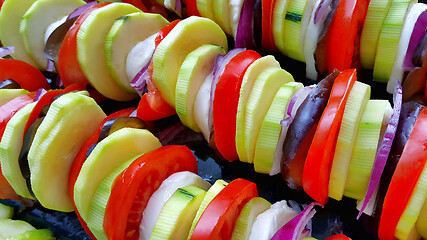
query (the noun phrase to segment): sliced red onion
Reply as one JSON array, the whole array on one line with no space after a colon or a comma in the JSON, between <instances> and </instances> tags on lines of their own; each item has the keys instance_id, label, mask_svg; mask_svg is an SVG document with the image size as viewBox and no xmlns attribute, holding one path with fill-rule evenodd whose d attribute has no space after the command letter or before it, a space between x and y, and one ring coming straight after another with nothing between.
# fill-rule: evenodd
<instances>
[{"instance_id":1,"label":"sliced red onion","mask_svg":"<svg viewBox=\"0 0 427 240\"><path fill-rule=\"evenodd\" d=\"M213 71L213 78L211 87L210 98L210 103L208 120L210 128L211 129L213 129L213 100L215 96L215 94L216 86L219 80L220 75L223 73L225 67L233 57L234 57L241 52L245 51L247 49L241 48L235 48L227 53L226 55L218 55L215 61L215 65Z\"/></svg>"},{"instance_id":2,"label":"sliced red onion","mask_svg":"<svg viewBox=\"0 0 427 240\"><path fill-rule=\"evenodd\" d=\"M316 202L312 202L308 207L306 207L303 211L282 227L275 233L271 240L284 240L282 239L291 240L298 240L309 235L308 231L305 227L315 214L316 213L315 206L320 206L322 205Z\"/></svg>"},{"instance_id":3,"label":"sliced red onion","mask_svg":"<svg viewBox=\"0 0 427 240\"><path fill-rule=\"evenodd\" d=\"M39 100L47 91L45 89L41 88L39 88L36 93L36 96L34 97L33 102L35 102Z\"/></svg>"},{"instance_id":4,"label":"sliced red onion","mask_svg":"<svg viewBox=\"0 0 427 240\"><path fill-rule=\"evenodd\" d=\"M238 25L237 30L237 32L235 42L235 48L254 48L255 46L254 33L254 8L255 0L245 0L243 4Z\"/></svg>"},{"instance_id":5,"label":"sliced red onion","mask_svg":"<svg viewBox=\"0 0 427 240\"><path fill-rule=\"evenodd\" d=\"M410 39L407 51L405 57L403 65L403 68L410 69L412 69L414 66L412 62L412 58L417 47L417 46L422 40L423 39L427 29L427 11L423 11L419 16L414 26Z\"/></svg>"},{"instance_id":6,"label":"sliced red onion","mask_svg":"<svg viewBox=\"0 0 427 240\"><path fill-rule=\"evenodd\" d=\"M149 76L148 71L148 70L150 63L149 63L143 67L137 74L134 79L130 82L130 84L138 93L141 97L145 92L147 84L147 80Z\"/></svg>"},{"instance_id":7,"label":"sliced red onion","mask_svg":"<svg viewBox=\"0 0 427 240\"><path fill-rule=\"evenodd\" d=\"M412 64L415 66L421 67L423 65L423 61L424 61L427 49L427 32L426 30L422 39L418 44L415 49L412 58Z\"/></svg>"},{"instance_id":8,"label":"sliced red onion","mask_svg":"<svg viewBox=\"0 0 427 240\"><path fill-rule=\"evenodd\" d=\"M295 93L290 102L287 111L287 116L291 117L292 119L295 115L297 110L301 104L312 90L315 88L315 85L312 85L304 87Z\"/></svg>"},{"instance_id":9,"label":"sliced red onion","mask_svg":"<svg viewBox=\"0 0 427 240\"><path fill-rule=\"evenodd\" d=\"M54 72L56 69L54 63L51 59L48 59L47 62L46 71L50 72Z\"/></svg>"},{"instance_id":10,"label":"sliced red onion","mask_svg":"<svg viewBox=\"0 0 427 240\"><path fill-rule=\"evenodd\" d=\"M128 116L131 117L137 117L137 109L136 109Z\"/></svg>"},{"instance_id":11,"label":"sliced red onion","mask_svg":"<svg viewBox=\"0 0 427 240\"><path fill-rule=\"evenodd\" d=\"M399 81L397 81L397 87L396 85L393 101L394 106L393 109L393 113L385 132L384 137L378 150L376 156L373 168L371 177L363 204L357 217L358 220L367 206L377 187L379 183L390 152L391 148L396 132L398 126L399 120L402 104L402 88Z\"/></svg>"},{"instance_id":12,"label":"sliced red onion","mask_svg":"<svg viewBox=\"0 0 427 240\"><path fill-rule=\"evenodd\" d=\"M318 8L316 9L314 19L314 24L318 24L316 23L320 21L318 20L324 19L324 18L330 11L330 7L332 0L322 0L320 3Z\"/></svg>"},{"instance_id":13,"label":"sliced red onion","mask_svg":"<svg viewBox=\"0 0 427 240\"><path fill-rule=\"evenodd\" d=\"M2 58L6 56L14 53L15 49L15 47L13 46L9 46L11 47L1 47L0 50L0 58Z\"/></svg>"},{"instance_id":14,"label":"sliced red onion","mask_svg":"<svg viewBox=\"0 0 427 240\"><path fill-rule=\"evenodd\" d=\"M61 88L64 87L62 80L59 74L58 73L55 84L57 84L55 85L59 87L57 88Z\"/></svg>"},{"instance_id":15,"label":"sliced red onion","mask_svg":"<svg viewBox=\"0 0 427 240\"><path fill-rule=\"evenodd\" d=\"M175 7L175 12L180 16L178 17L182 17L182 5L181 0L176 0Z\"/></svg>"},{"instance_id":16,"label":"sliced red onion","mask_svg":"<svg viewBox=\"0 0 427 240\"><path fill-rule=\"evenodd\" d=\"M95 5L96 3L97 5L97 1L91 1L86 4L80 7L75 10L68 16L67 20L72 19L72 18L80 16L85 10Z\"/></svg>"},{"instance_id":17,"label":"sliced red onion","mask_svg":"<svg viewBox=\"0 0 427 240\"><path fill-rule=\"evenodd\" d=\"M195 132L190 129L186 127L180 121L173 125L168 127L160 132L157 137L162 144L163 146L170 145L182 145L203 141L204 136L200 133Z\"/></svg>"}]
</instances>

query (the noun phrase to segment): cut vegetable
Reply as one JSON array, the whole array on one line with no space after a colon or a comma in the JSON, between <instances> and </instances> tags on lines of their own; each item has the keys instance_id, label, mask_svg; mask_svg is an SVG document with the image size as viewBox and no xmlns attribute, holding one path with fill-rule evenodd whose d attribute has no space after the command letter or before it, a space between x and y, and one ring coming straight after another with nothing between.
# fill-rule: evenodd
<instances>
[{"instance_id":1,"label":"cut vegetable","mask_svg":"<svg viewBox=\"0 0 427 240\"><path fill-rule=\"evenodd\" d=\"M213 3L213 13L216 21L221 27L228 35L233 36L233 31L231 27L230 20L230 12L229 1L227 0L214 0Z\"/></svg>"},{"instance_id":2,"label":"cut vegetable","mask_svg":"<svg viewBox=\"0 0 427 240\"><path fill-rule=\"evenodd\" d=\"M204 44L212 44L222 46L226 52L228 49L228 44L225 34L217 24L211 20L193 16L180 21L160 43L157 47L153 57L153 82L166 102L171 106L175 106L175 95L176 83L180 67L189 53Z\"/></svg>"},{"instance_id":3,"label":"cut vegetable","mask_svg":"<svg viewBox=\"0 0 427 240\"><path fill-rule=\"evenodd\" d=\"M281 160L275 157L282 128L281 121L284 117L287 111L289 102L290 102L294 94L304 86L301 83L291 82L281 86L274 98L262 122L259 135L256 143L254 157L254 167L256 172L261 173L269 174L272 170L275 160L279 161ZM276 164L278 168L271 174L274 175L280 172L280 164Z\"/></svg>"},{"instance_id":4,"label":"cut vegetable","mask_svg":"<svg viewBox=\"0 0 427 240\"><path fill-rule=\"evenodd\" d=\"M188 235L193 220L206 193L206 191L194 186L187 186L178 189L164 205L154 226L150 239L169 239L172 237L178 239L186 239Z\"/></svg>"},{"instance_id":5,"label":"cut vegetable","mask_svg":"<svg viewBox=\"0 0 427 240\"><path fill-rule=\"evenodd\" d=\"M369 101L371 89L369 85L356 81L351 91L345 106L344 114L338 136L337 142L333 159L329 183L329 196L337 200L341 200L344 192L349 167L359 124L367 103Z\"/></svg>"},{"instance_id":6,"label":"cut vegetable","mask_svg":"<svg viewBox=\"0 0 427 240\"><path fill-rule=\"evenodd\" d=\"M257 216L271 207L271 204L266 200L260 197L253 197L250 201L246 203L241 212L235 224L231 240L247 240L251 232L253 224Z\"/></svg>"},{"instance_id":7,"label":"cut vegetable","mask_svg":"<svg viewBox=\"0 0 427 240\"><path fill-rule=\"evenodd\" d=\"M215 21L215 19L213 9L213 4L214 0L196 0L197 9L202 17L208 18L214 21Z\"/></svg>"},{"instance_id":8,"label":"cut vegetable","mask_svg":"<svg viewBox=\"0 0 427 240\"><path fill-rule=\"evenodd\" d=\"M275 67L271 67L264 70L256 79L252 88L247 102L245 108L245 112L244 129L246 158L248 162L253 163L255 147L261 127L262 122L277 92L282 85L294 81L292 75L280 68Z\"/></svg>"},{"instance_id":9,"label":"cut vegetable","mask_svg":"<svg viewBox=\"0 0 427 240\"><path fill-rule=\"evenodd\" d=\"M86 221L88 218L90 203L100 183L104 179L115 169L124 162L135 157L157 148L161 147L159 140L146 130L127 128L123 128L113 133L102 141L98 143L84 163L75 184L74 197L75 204L82 218Z\"/></svg>"},{"instance_id":10,"label":"cut vegetable","mask_svg":"<svg viewBox=\"0 0 427 240\"><path fill-rule=\"evenodd\" d=\"M3 204L0 204L0 219L11 219L13 217L14 213L14 208Z\"/></svg>"},{"instance_id":11,"label":"cut vegetable","mask_svg":"<svg viewBox=\"0 0 427 240\"><path fill-rule=\"evenodd\" d=\"M223 190L228 183L222 180L217 180L209 189L206 193L206 194L195 216L190 229L189 234L187 239L190 239L195 228L200 218L205 210L212 200L216 197L219 192Z\"/></svg>"},{"instance_id":12,"label":"cut vegetable","mask_svg":"<svg viewBox=\"0 0 427 240\"><path fill-rule=\"evenodd\" d=\"M417 231L421 236L422 237L426 239L427 237L427 230L425 226L427 226L427 201L425 201L424 205L421 210L419 214L419 216L416 223L416 227Z\"/></svg>"},{"instance_id":13,"label":"cut vegetable","mask_svg":"<svg viewBox=\"0 0 427 240\"><path fill-rule=\"evenodd\" d=\"M258 59L251 64L247 69L243 78L240 90L239 100L238 105L236 117L236 136L235 140L236 148L240 161L248 162L247 157L246 157L244 128L245 124L245 110L248 97L249 98L251 90L255 81L261 73L266 69L270 67L280 67L279 63L278 63L273 56L269 55Z\"/></svg>"},{"instance_id":14,"label":"cut vegetable","mask_svg":"<svg viewBox=\"0 0 427 240\"><path fill-rule=\"evenodd\" d=\"M19 157L23 142L24 131L28 118L36 103L31 103L26 106L16 113L9 121L7 125L3 136L1 140L0 147L0 153L1 167L3 175L8 181L17 194L24 197L31 199L33 198L29 192L26 180L23 176L20 168L19 161Z\"/></svg>"},{"instance_id":15,"label":"cut vegetable","mask_svg":"<svg viewBox=\"0 0 427 240\"><path fill-rule=\"evenodd\" d=\"M150 239L155 223L157 220L162 208L165 204L167 200L171 197L176 190L183 187L192 185L207 191L211 185L199 176L191 172L179 172L173 174L163 181L160 186L153 194L150 198L146 207L143 214L139 228L140 234L140 238L145 239Z\"/></svg>"},{"instance_id":16,"label":"cut vegetable","mask_svg":"<svg viewBox=\"0 0 427 240\"><path fill-rule=\"evenodd\" d=\"M35 230L33 226L26 222L21 220L17 220L5 219L4 220L0 220L0 239L7 239L21 233L24 233L28 231Z\"/></svg>"},{"instance_id":17,"label":"cut vegetable","mask_svg":"<svg viewBox=\"0 0 427 240\"><path fill-rule=\"evenodd\" d=\"M73 206L71 198L68 188L68 177L71 165L77 153L86 140L98 126L105 116L102 110L93 99L78 93L69 93L62 96L51 104L47 114L37 131L28 154L28 161L31 174L31 183L32 189L36 197L44 207L61 211L73 211ZM61 171L64 174L56 174ZM69 144L71 140L74 144Z\"/></svg>"},{"instance_id":18,"label":"cut vegetable","mask_svg":"<svg viewBox=\"0 0 427 240\"><path fill-rule=\"evenodd\" d=\"M393 65L396 59L399 42L404 22L408 11L414 2L413 0L391 0L392 2L389 10L381 28L381 31L378 42L376 55L374 67L373 76L374 81L384 82L388 82L390 78Z\"/></svg>"},{"instance_id":19,"label":"cut vegetable","mask_svg":"<svg viewBox=\"0 0 427 240\"><path fill-rule=\"evenodd\" d=\"M0 106L4 105L5 104L11 100L21 95L28 93L28 91L24 89L0 89Z\"/></svg>"},{"instance_id":20,"label":"cut vegetable","mask_svg":"<svg viewBox=\"0 0 427 240\"><path fill-rule=\"evenodd\" d=\"M214 45L207 44L200 47L188 54L179 71L176 88L176 98L175 105L176 111L181 120L184 125L197 132L200 132L200 128L196 123L194 119L194 112L193 108L196 96L201 86L205 80L212 71L214 67L215 60L218 55L224 55L225 51L222 47Z\"/></svg>"},{"instance_id":21,"label":"cut vegetable","mask_svg":"<svg viewBox=\"0 0 427 240\"><path fill-rule=\"evenodd\" d=\"M303 173L303 187L307 194L321 204L325 204L328 200L328 190L330 173L339 130L344 112L345 105L351 90L356 80L356 69L351 69L342 72L335 80L328 103L317 126L310 148L307 154L307 158L305 162Z\"/></svg>"},{"instance_id":22,"label":"cut vegetable","mask_svg":"<svg viewBox=\"0 0 427 240\"><path fill-rule=\"evenodd\" d=\"M274 42L278 49L285 55L287 55L287 53L284 45L285 45L283 38L284 36L285 19L287 10L291 0L276 0L276 1L272 15L273 15L272 20L272 30L273 34Z\"/></svg>"},{"instance_id":23,"label":"cut vegetable","mask_svg":"<svg viewBox=\"0 0 427 240\"><path fill-rule=\"evenodd\" d=\"M360 58L363 68L368 69L373 69L375 60L377 47L382 26L385 19L389 10L392 0L371 0L369 4L366 17L362 31L361 35L360 44Z\"/></svg>"},{"instance_id":24,"label":"cut vegetable","mask_svg":"<svg viewBox=\"0 0 427 240\"><path fill-rule=\"evenodd\" d=\"M127 62L128 55L134 46L160 31L164 27L168 24L168 21L158 14L151 14L140 12L136 12L119 18L114 22L105 39L105 45L106 63L115 81L120 87L129 92L134 92L135 90L129 84L133 78L129 78L126 71L127 65L133 64L137 64L138 60L145 60L144 57L131 59L132 63ZM142 65L138 70L147 64L151 58L149 55L147 62L140 64ZM142 49L141 52L149 52L149 48L147 49ZM138 53L143 57L143 53Z\"/></svg>"},{"instance_id":25,"label":"cut vegetable","mask_svg":"<svg viewBox=\"0 0 427 240\"><path fill-rule=\"evenodd\" d=\"M378 146L380 146L384 133L392 114L392 109L389 102L386 100L370 100L367 104L358 127L357 136L355 141L348 172L347 180L345 186L344 195L359 200L363 199L366 193L370 178L371 178L372 171Z\"/></svg>"}]
</instances>

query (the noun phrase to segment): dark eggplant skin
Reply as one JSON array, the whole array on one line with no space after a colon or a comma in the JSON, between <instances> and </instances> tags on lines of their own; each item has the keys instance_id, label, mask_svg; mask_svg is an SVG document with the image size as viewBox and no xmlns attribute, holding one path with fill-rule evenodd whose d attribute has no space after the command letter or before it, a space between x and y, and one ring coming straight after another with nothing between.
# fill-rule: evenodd
<instances>
[{"instance_id":1,"label":"dark eggplant skin","mask_svg":"<svg viewBox=\"0 0 427 240\"><path fill-rule=\"evenodd\" d=\"M374 214L374 216L372 217L365 216L361 219L366 230L370 232L374 235L377 233L382 209L383 202L386 194L394 172L399 161L404 148L408 140L416 120L418 116L421 112L426 106L414 101L402 103L401 115L400 113L398 128L397 128L395 136L388 159L380 181L378 193L376 199L376 204Z\"/></svg>"},{"instance_id":2,"label":"dark eggplant skin","mask_svg":"<svg viewBox=\"0 0 427 240\"><path fill-rule=\"evenodd\" d=\"M311 131L318 123L327 104L333 84L339 74L338 70L334 72L318 83L317 85L310 93L298 109L294 119L290 125L283 145L283 155L281 161L281 171L282 177L288 185L290 187L294 189L299 187L289 175L289 168L293 159L296 155L304 141Z\"/></svg>"}]
</instances>

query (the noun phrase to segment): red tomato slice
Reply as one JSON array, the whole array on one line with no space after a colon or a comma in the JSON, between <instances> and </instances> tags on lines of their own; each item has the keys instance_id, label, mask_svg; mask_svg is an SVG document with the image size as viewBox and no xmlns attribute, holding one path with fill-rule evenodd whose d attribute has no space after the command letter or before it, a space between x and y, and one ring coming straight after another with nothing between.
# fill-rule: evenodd
<instances>
[{"instance_id":1,"label":"red tomato slice","mask_svg":"<svg viewBox=\"0 0 427 240\"><path fill-rule=\"evenodd\" d=\"M136 160L115 180L107 206L104 221L104 229L109 239L114 240L134 240L139 238L139 225L141 221L143 212L151 196L158 188L163 180L174 173L182 171L190 171L197 174L197 161L191 150L184 146L170 145L149 152L143 155Z\"/></svg>"},{"instance_id":2,"label":"red tomato slice","mask_svg":"<svg viewBox=\"0 0 427 240\"><path fill-rule=\"evenodd\" d=\"M335 235L334 235L325 239L326 240L350 240L352 239L343 234L337 234Z\"/></svg>"},{"instance_id":3,"label":"red tomato slice","mask_svg":"<svg viewBox=\"0 0 427 240\"><path fill-rule=\"evenodd\" d=\"M45 76L37 69L31 65L25 62L20 60L8 59L0 59L0 81L5 81L3 80L9 79L13 80L19 84L21 88L25 89L29 91L35 91L40 88L44 88L45 90L49 90L50 86Z\"/></svg>"},{"instance_id":4,"label":"red tomato slice","mask_svg":"<svg viewBox=\"0 0 427 240\"><path fill-rule=\"evenodd\" d=\"M188 17L189 16L200 16L200 14L197 8L197 0L185 0L187 12Z\"/></svg>"},{"instance_id":5,"label":"red tomato slice","mask_svg":"<svg viewBox=\"0 0 427 240\"><path fill-rule=\"evenodd\" d=\"M359 56L360 38L361 32L365 19L369 3L369 0L341 0L337 8L333 18L328 27L327 33L326 60L327 69L328 73L332 73L336 68L341 71L348 69L352 67L357 67L359 63Z\"/></svg>"},{"instance_id":6,"label":"red tomato slice","mask_svg":"<svg viewBox=\"0 0 427 240\"><path fill-rule=\"evenodd\" d=\"M123 0L124 3L128 3L138 8L142 11L144 12L148 12L148 9L147 8L142 1L143 0Z\"/></svg>"},{"instance_id":7,"label":"red tomato slice","mask_svg":"<svg viewBox=\"0 0 427 240\"><path fill-rule=\"evenodd\" d=\"M342 72L336 79L332 88L330 97L327 105L318 124L312 143L310 147L304 167L303 176L303 187L307 194L315 200L323 205L327 203L328 199L328 192L329 178L338 135L344 111L346 101L355 81L357 80L356 69L350 69Z\"/></svg>"},{"instance_id":8,"label":"red tomato slice","mask_svg":"<svg viewBox=\"0 0 427 240\"><path fill-rule=\"evenodd\" d=\"M114 113L108 116L103 120L98 128L86 142L82 147L76 156L71 166L68 185L69 185L70 196L74 196L74 186L83 164L86 159L87 151L90 146L97 142L100 133L104 124L109 120L114 118L123 117L127 117L137 109L134 108L127 108ZM92 239L96 239L88 227L86 222L82 219L77 209L74 204L75 212L81 224L86 232Z\"/></svg>"},{"instance_id":9,"label":"red tomato slice","mask_svg":"<svg viewBox=\"0 0 427 240\"><path fill-rule=\"evenodd\" d=\"M230 60L230 61L225 67L223 72L220 77L216 86L215 95L213 102L213 118L214 136L217 147L219 151L227 160L232 161L238 159L238 156L235 143L236 127L236 117L240 93L240 89L243 78L247 68L257 59L261 57L258 53L252 50L247 50L238 54Z\"/></svg>"},{"instance_id":10,"label":"red tomato slice","mask_svg":"<svg viewBox=\"0 0 427 240\"><path fill-rule=\"evenodd\" d=\"M9 199L20 200L20 196L17 194L3 175L1 171L1 166L0 169L0 199Z\"/></svg>"},{"instance_id":11,"label":"red tomato slice","mask_svg":"<svg viewBox=\"0 0 427 240\"><path fill-rule=\"evenodd\" d=\"M17 97L8 102L0 107L0 139L1 139L5 129L8 122L12 117L15 113L24 107L28 104L33 102L36 95L36 92L29 92L31 93L24 94Z\"/></svg>"},{"instance_id":12,"label":"red tomato slice","mask_svg":"<svg viewBox=\"0 0 427 240\"><path fill-rule=\"evenodd\" d=\"M172 22L160 30L155 39L155 46L157 47L160 43L172 30L181 20L179 19Z\"/></svg>"},{"instance_id":13,"label":"red tomato slice","mask_svg":"<svg viewBox=\"0 0 427 240\"><path fill-rule=\"evenodd\" d=\"M236 179L229 183L209 204L201 216L197 224L191 237L191 240L230 239L237 219L244 205L251 199L258 196L256 184L244 179Z\"/></svg>"},{"instance_id":14,"label":"red tomato slice","mask_svg":"<svg viewBox=\"0 0 427 240\"><path fill-rule=\"evenodd\" d=\"M378 233L378 237L383 240L393 240L395 239L394 235L397 224L406 206L412 195L413 191L424 168L427 160L427 109L424 109L417 118L412 131L403 151L394 173L386 194L384 201L383 206Z\"/></svg>"},{"instance_id":15,"label":"red tomato slice","mask_svg":"<svg viewBox=\"0 0 427 240\"><path fill-rule=\"evenodd\" d=\"M89 83L80 66L77 57L77 35L80 28L83 23L90 14L95 10L103 7L111 3L107 2L102 2L104 3L99 3L85 10L78 18L73 25L69 30L65 36L58 55L58 70L62 81L65 87L72 84L78 84L81 88L86 89Z\"/></svg>"},{"instance_id":16,"label":"red tomato slice","mask_svg":"<svg viewBox=\"0 0 427 240\"><path fill-rule=\"evenodd\" d=\"M31 125L39 117L40 113L45 105L50 105L53 97L66 93L77 90L83 90L77 85L73 84L64 89L55 90L51 90L45 93L37 102L37 103L30 114L29 119L28 117L27 123L25 127L25 133Z\"/></svg>"},{"instance_id":17,"label":"red tomato slice","mask_svg":"<svg viewBox=\"0 0 427 240\"><path fill-rule=\"evenodd\" d=\"M273 12L276 2L276 0L262 0L262 47L269 50L274 51L278 51L274 41L272 24L273 20Z\"/></svg>"}]
</instances>

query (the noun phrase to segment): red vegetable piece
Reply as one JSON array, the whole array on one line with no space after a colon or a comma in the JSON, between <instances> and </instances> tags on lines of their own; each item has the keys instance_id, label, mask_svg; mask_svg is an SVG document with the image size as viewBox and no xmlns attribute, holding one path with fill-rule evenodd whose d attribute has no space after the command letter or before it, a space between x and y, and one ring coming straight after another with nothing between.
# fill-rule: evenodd
<instances>
[{"instance_id":1,"label":"red vegetable piece","mask_svg":"<svg viewBox=\"0 0 427 240\"><path fill-rule=\"evenodd\" d=\"M407 142L397 165L385 197L383 207L378 233L378 238L385 240L393 240L395 239L394 235L397 224L406 206L412 195L413 191L424 168L427 160L427 109L424 109L417 118L410 136Z\"/></svg>"},{"instance_id":2,"label":"red vegetable piece","mask_svg":"<svg viewBox=\"0 0 427 240\"><path fill-rule=\"evenodd\" d=\"M327 69L319 69L320 73L323 74L332 73L335 68L341 71L353 67L357 67L360 65L359 56L360 38L361 32L365 19L369 2L369 0L341 0L328 27L326 35L327 39L326 50L326 65Z\"/></svg>"},{"instance_id":3,"label":"red vegetable piece","mask_svg":"<svg viewBox=\"0 0 427 240\"><path fill-rule=\"evenodd\" d=\"M47 92L38 100L36 105L33 109L27 121L27 123L25 127L25 133L31 125L39 117L40 113L45 105L50 105L51 103L52 98L59 95L73 91L78 90L82 90L78 85L74 84L69 86L64 89L55 90L51 90Z\"/></svg>"},{"instance_id":4,"label":"red vegetable piece","mask_svg":"<svg viewBox=\"0 0 427 240\"><path fill-rule=\"evenodd\" d=\"M225 67L223 73L220 75L219 80L216 86L215 97L213 100L213 125L216 145L219 151L227 160L232 161L238 159L238 156L235 143L236 125L236 117L241 85L246 69L257 59L261 57L257 52L250 50L246 50L233 57Z\"/></svg>"},{"instance_id":5,"label":"red vegetable piece","mask_svg":"<svg viewBox=\"0 0 427 240\"><path fill-rule=\"evenodd\" d=\"M269 50L274 51L278 51L278 50L275 44L273 34L273 12L276 2L276 0L262 0L262 47Z\"/></svg>"},{"instance_id":6,"label":"red vegetable piece","mask_svg":"<svg viewBox=\"0 0 427 240\"><path fill-rule=\"evenodd\" d=\"M62 81L64 86L68 86L72 84L78 84L81 88L86 89L89 83L80 66L77 57L77 35L80 28L83 23L90 14L95 10L103 7L111 3L107 2L102 2L104 3L99 3L85 10L75 22L69 30L64 38L61 48L58 55L58 70Z\"/></svg>"},{"instance_id":7,"label":"red vegetable piece","mask_svg":"<svg viewBox=\"0 0 427 240\"><path fill-rule=\"evenodd\" d=\"M40 88L44 88L45 90L49 90L50 86L45 76L37 69L31 65L25 62L20 60L8 59L0 59L0 81L5 81L3 80L9 79L13 80L19 84L21 88L25 89L29 91L36 91Z\"/></svg>"},{"instance_id":8,"label":"red vegetable piece","mask_svg":"<svg viewBox=\"0 0 427 240\"><path fill-rule=\"evenodd\" d=\"M258 196L256 184L244 179L236 179L229 183L209 204L201 216L197 224L191 237L191 240L202 240L225 239L230 239L237 219L243 206L251 199Z\"/></svg>"},{"instance_id":9,"label":"red vegetable piece","mask_svg":"<svg viewBox=\"0 0 427 240\"><path fill-rule=\"evenodd\" d=\"M197 0L185 0L187 11L187 15L190 16L200 16L200 14L197 8Z\"/></svg>"},{"instance_id":10,"label":"red vegetable piece","mask_svg":"<svg viewBox=\"0 0 427 240\"><path fill-rule=\"evenodd\" d=\"M343 234L337 234L335 235L334 235L325 239L326 240L350 240L352 239Z\"/></svg>"},{"instance_id":11,"label":"red vegetable piece","mask_svg":"<svg viewBox=\"0 0 427 240\"><path fill-rule=\"evenodd\" d=\"M352 87L354 83L357 79L356 74L356 69L350 69L342 72L335 80L328 103L319 122L310 148L307 157L304 167L303 178L303 186L306 193L318 202L322 204L326 204L328 200L328 189L330 172L339 130L344 112L345 104Z\"/></svg>"},{"instance_id":12,"label":"red vegetable piece","mask_svg":"<svg viewBox=\"0 0 427 240\"><path fill-rule=\"evenodd\" d=\"M20 200L20 196L17 194L3 175L1 171L1 166L0 168L0 198L3 199L9 199Z\"/></svg>"},{"instance_id":13,"label":"red vegetable piece","mask_svg":"<svg viewBox=\"0 0 427 240\"><path fill-rule=\"evenodd\" d=\"M143 155L136 160L124 171L115 179L109 200L107 206L104 221L104 229L109 239L114 240L136 240L139 236L139 225L141 221L143 212L151 196L165 179L174 173L182 171L190 171L197 174L197 161L191 150L184 146L170 145L149 152Z\"/></svg>"},{"instance_id":14,"label":"red vegetable piece","mask_svg":"<svg viewBox=\"0 0 427 240\"><path fill-rule=\"evenodd\" d=\"M147 8L142 1L143 0L123 0L124 3L128 3L138 8L142 11L144 12L148 12L148 9Z\"/></svg>"}]
</instances>

